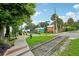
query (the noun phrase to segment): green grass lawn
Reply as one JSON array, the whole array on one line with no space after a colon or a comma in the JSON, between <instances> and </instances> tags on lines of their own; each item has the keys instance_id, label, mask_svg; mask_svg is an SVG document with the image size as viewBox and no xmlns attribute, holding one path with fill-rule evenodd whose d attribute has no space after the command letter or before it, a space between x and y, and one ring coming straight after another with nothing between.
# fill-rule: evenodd
<instances>
[{"instance_id":1,"label":"green grass lawn","mask_svg":"<svg viewBox=\"0 0 79 59\"><path fill-rule=\"evenodd\" d=\"M79 56L79 39L74 39L76 40L71 40L70 44L66 49L65 51L59 54L59 55L66 56Z\"/></svg>"},{"instance_id":2,"label":"green grass lawn","mask_svg":"<svg viewBox=\"0 0 79 59\"><path fill-rule=\"evenodd\" d=\"M31 47L40 43L42 43L53 38L55 36L34 36L30 39L31 38L26 39L27 42L30 47L31 45Z\"/></svg>"}]
</instances>

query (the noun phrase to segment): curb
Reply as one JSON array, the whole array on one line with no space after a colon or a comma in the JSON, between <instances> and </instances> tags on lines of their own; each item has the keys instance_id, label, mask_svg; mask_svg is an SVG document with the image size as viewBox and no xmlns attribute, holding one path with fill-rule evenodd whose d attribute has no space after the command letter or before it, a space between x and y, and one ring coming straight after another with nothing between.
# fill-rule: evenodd
<instances>
[{"instance_id":1,"label":"curb","mask_svg":"<svg viewBox=\"0 0 79 59\"><path fill-rule=\"evenodd\" d=\"M11 48L6 51L3 56L6 56L10 54L15 53L15 52L19 51L27 47L27 46L18 47L19 48L11 49ZM10 49L11 49L11 50Z\"/></svg>"}]
</instances>

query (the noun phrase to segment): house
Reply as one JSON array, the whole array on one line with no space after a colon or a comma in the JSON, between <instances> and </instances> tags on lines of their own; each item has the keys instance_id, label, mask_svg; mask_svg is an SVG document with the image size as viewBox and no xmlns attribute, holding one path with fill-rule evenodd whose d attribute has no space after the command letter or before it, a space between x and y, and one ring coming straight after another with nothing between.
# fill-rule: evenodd
<instances>
[{"instance_id":1,"label":"house","mask_svg":"<svg viewBox=\"0 0 79 59\"><path fill-rule=\"evenodd\" d=\"M50 32L48 33L53 32L53 27L55 26L51 25L48 25L46 29L46 32Z\"/></svg>"},{"instance_id":2,"label":"house","mask_svg":"<svg viewBox=\"0 0 79 59\"><path fill-rule=\"evenodd\" d=\"M45 29L41 27L40 28L36 28L35 31L37 32L41 32L41 33L45 32Z\"/></svg>"}]
</instances>

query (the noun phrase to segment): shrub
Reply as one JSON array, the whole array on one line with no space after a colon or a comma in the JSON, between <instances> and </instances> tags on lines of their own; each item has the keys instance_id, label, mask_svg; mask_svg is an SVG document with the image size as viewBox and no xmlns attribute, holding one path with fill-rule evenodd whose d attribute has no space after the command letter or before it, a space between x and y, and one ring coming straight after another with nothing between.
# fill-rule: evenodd
<instances>
[{"instance_id":1,"label":"shrub","mask_svg":"<svg viewBox=\"0 0 79 59\"><path fill-rule=\"evenodd\" d=\"M0 45L4 44L4 40L1 40L0 38Z\"/></svg>"},{"instance_id":2,"label":"shrub","mask_svg":"<svg viewBox=\"0 0 79 59\"><path fill-rule=\"evenodd\" d=\"M19 30L19 35L22 35L22 30Z\"/></svg>"},{"instance_id":3,"label":"shrub","mask_svg":"<svg viewBox=\"0 0 79 59\"><path fill-rule=\"evenodd\" d=\"M77 29L75 26L68 26L64 28L63 31L73 31Z\"/></svg>"}]
</instances>

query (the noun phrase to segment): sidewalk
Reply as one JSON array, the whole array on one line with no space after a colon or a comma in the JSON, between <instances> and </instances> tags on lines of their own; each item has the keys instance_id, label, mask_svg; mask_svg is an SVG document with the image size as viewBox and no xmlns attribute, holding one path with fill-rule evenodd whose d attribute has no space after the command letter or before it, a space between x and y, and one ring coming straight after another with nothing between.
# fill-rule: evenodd
<instances>
[{"instance_id":1,"label":"sidewalk","mask_svg":"<svg viewBox=\"0 0 79 59\"><path fill-rule=\"evenodd\" d=\"M13 48L8 49L4 55L5 56L17 56L22 53L30 49L29 48L29 47L25 40L27 37L26 35L21 35L23 36L19 36L17 40L16 40L14 45L16 46L11 47ZM32 52L30 51L28 53L24 53L23 55L20 56L34 56Z\"/></svg>"}]
</instances>

